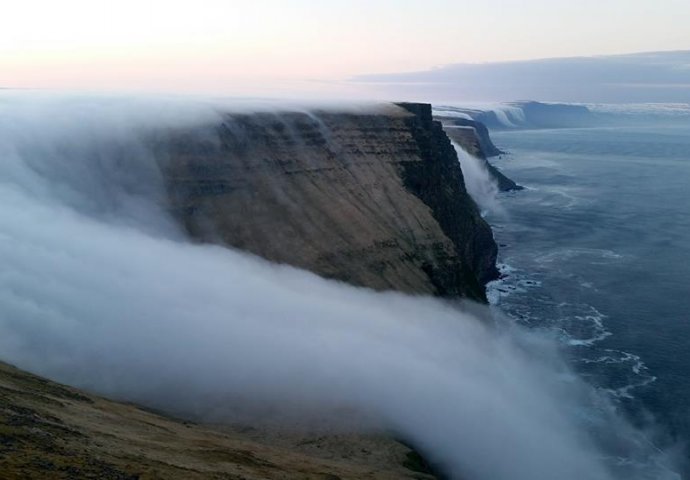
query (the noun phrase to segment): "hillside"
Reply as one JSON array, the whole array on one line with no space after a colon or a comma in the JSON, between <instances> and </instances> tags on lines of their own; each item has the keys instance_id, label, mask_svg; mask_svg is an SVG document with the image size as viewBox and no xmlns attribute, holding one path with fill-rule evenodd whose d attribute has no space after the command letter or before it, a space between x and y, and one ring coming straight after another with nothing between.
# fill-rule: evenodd
<instances>
[{"instance_id":1,"label":"hillside","mask_svg":"<svg viewBox=\"0 0 690 480\"><path fill-rule=\"evenodd\" d=\"M124 403L115 402L52 382L0 362L0 477L4 480L100 479L107 480L164 479L168 480L223 479L239 480L290 479L334 480L339 479L433 479L422 471L424 466L418 455L404 445L383 436L282 434L238 426L211 427L173 419Z\"/></svg>"}]
</instances>

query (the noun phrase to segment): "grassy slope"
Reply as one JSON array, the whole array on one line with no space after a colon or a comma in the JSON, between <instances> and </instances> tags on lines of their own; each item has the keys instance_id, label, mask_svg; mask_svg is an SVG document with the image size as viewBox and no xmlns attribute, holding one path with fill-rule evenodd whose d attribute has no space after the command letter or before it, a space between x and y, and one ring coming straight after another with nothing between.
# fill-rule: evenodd
<instances>
[{"instance_id":1,"label":"grassy slope","mask_svg":"<svg viewBox=\"0 0 690 480\"><path fill-rule=\"evenodd\" d=\"M267 432L249 434L237 429L216 430L211 427L182 422L143 410L133 405L114 402L60 385L0 363L0 480L23 479L171 479L315 479L326 480L349 479L431 479L429 475L411 470L417 464L414 452L400 443L383 437L355 435L307 438L295 436L274 438Z\"/></svg>"}]
</instances>

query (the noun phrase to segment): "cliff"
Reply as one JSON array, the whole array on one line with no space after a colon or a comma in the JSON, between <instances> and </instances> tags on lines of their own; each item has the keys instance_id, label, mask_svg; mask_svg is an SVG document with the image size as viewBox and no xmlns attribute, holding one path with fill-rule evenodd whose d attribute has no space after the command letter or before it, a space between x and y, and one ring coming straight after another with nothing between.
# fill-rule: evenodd
<instances>
[{"instance_id":1,"label":"cliff","mask_svg":"<svg viewBox=\"0 0 690 480\"><path fill-rule=\"evenodd\" d=\"M147 134L147 141L160 166L167 195L162 201L194 240L236 247L276 262L287 263L358 286L485 301L484 284L498 275L495 265L497 249L490 229L465 190L461 168L453 148L440 123L433 120L429 104L402 104L350 111L289 111L254 113L221 113L216 122ZM239 425L205 426L176 420L127 404L114 402L49 381L0 363L0 477L10 479L63 479L96 478L123 480L163 478L168 479L234 478L255 479L433 479L423 459L410 448L384 435L320 435L270 431Z\"/></svg>"},{"instance_id":2,"label":"cliff","mask_svg":"<svg viewBox=\"0 0 690 480\"><path fill-rule=\"evenodd\" d=\"M484 109L471 108L459 106L441 106L436 109L436 116L445 122L453 122L457 125L469 126L473 123L477 123L491 130L519 129L537 129L587 127L599 124L607 117L593 112L585 105L550 103L545 103L534 101L519 101L500 104ZM485 151L490 156L488 152L492 149L488 147Z\"/></svg>"},{"instance_id":3,"label":"cliff","mask_svg":"<svg viewBox=\"0 0 690 480\"><path fill-rule=\"evenodd\" d=\"M508 105L520 109L524 118L524 128L561 128L584 127L591 126L597 122L598 118L586 106L582 105L550 103L545 103L533 101L510 102Z\"/></svg>"},{"instance_id":4,"label":"cliff","mask_svg":"<svg viewBox=\"0 0 690 480\"><path fill-rule=\"evenodd\" d=\"M274 262L285 263L313 271L322 276L369 288L485 301L484 284L497 276L495 262L497 249L491 231L464 188L462 173L454 150L440 124L432 119L430 105L420 104L373 106L364 111L338 112L324 110L308 112L286 111L255 113L223 113L219 122L194 129L181 129L158 137L155 141L173 212L194 239L219 243L252 252Z\"/></svg>"},{"instance_id":5,"label":"cliff","mask_svg":"<svg viewBox=\"0 0 690 480\"><path fill-rule=\"evenodd\" d=\"M487 159L491 157L498 156L505 153L494 145L487 127L482 122L464 118L456 118L440 117L439 119L443 124L447 132L455 127L458 127L465 130L474 130L474 138L469 143L477 144L470 146L474 151L467 150L473 155Z\"/></svg>"}]
</instances>

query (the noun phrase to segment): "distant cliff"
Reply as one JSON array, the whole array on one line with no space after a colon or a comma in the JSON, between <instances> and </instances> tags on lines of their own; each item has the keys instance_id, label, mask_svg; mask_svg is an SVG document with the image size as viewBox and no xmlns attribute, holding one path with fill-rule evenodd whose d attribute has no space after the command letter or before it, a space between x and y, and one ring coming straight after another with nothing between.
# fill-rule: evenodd
<instances>
[{"instance_id":1,"label":"distant cliff","mask_svg":"<svg viewBox=\"0 0 690 480\"><path fill-rule=\"evenodd\" d=\"M364 111L289 111L254 113L225 113L220 122L193 129L181 129L159 136L154 142L160 160L173 212L193 237L201 241L221 243L254 253L270 260L307 269L323 276L379 290L390 289L410 293L485 300L484 284L498 275L495 265L497 249L490 228L465 190L458 159L440 123L433 121L429 104L402 104L370 107Z\"/></svg>"},{"instance_id":2,"label":"distant cliff","mask_svg":"<svg viewBox=\"0 0 690 480\"><path fill-rule=\"evenodd\" d=\"M504 153L496 148L491 141L488 131L484 125L478 122L462 119L454 119L449 122L444 122L444 129L449 138L471 155L483 161L486 168L489 172L491 176L496 182L500 191L522 190L523 188L505 175L488 161L487 157L492 155L494 156ZM460 126L458 125L468 124L473 126ZM487 149L491 154L487 154Z\"/></svg>"},{"instance_id":3,"label":"distant cliff","mask_svg":"<svg viewBox=\"0 0 690 480\"><path fill-rule=\"evenodd\" d=\"M477 122L492 130L517 129L540 129L555 128L588 127L601 123L606 117L593 112L585 105L551 103L545 103L533 101L518 101L488 106L484 109L471 108L459 106L443 106L435 107L435 115L445 121L450 120L456 121ZM491 156L488 152L486 156Z\"/></svg>"},{"instance_id":4,"label":"distant cliff","mask_svg":"<svg viewBox=\"0 0 690 480\"><path fill-rule=\"evenodd\" d=\"M466 130L469 129L474 131L476 139L472 139L473 144L476 140L476 147L471 147L476 151L470 153L476 156L480 156L484 158L488 158L500 155L505 153L495 146L490 136L488 128L482 122L464 118L438 118L442 122L447 132L454 127L458 127Z\"/></svg>"}]
</instances>

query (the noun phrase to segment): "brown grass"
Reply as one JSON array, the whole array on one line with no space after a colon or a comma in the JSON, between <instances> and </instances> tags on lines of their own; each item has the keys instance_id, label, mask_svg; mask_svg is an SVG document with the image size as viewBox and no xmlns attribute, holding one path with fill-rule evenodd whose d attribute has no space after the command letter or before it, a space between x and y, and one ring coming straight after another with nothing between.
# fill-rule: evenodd
<instances>
[{"instance_id":1,"label":"brown grass","mask_svg":"<svg viewBox=\"0 0 690 480\"><path fill-rule=\"evenodd\" d=\"M249 434L242 429L226 426L221 429L175 420L131 405L114 402L60 385L0 363L0 480L104 479L111 480L279 479L345 480L352 479L432 479L429 475L412 470L409 459L414 456L409 448L385 436L346 435L313 437L251 429Z\"/></svg>"}]
</instances>

